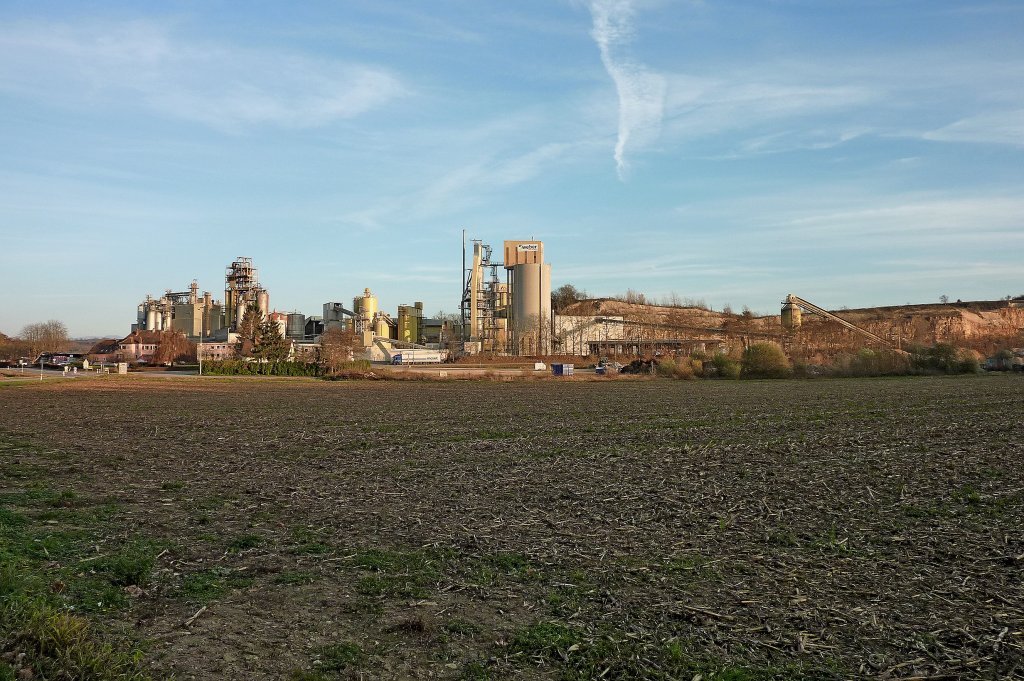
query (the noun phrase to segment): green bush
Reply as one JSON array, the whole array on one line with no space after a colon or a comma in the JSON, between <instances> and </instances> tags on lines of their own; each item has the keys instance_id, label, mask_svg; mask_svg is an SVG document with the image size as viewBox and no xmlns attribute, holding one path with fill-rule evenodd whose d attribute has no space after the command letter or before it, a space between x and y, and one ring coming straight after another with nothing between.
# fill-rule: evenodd
<instances>
[{"instance_id":1,"label":"green bush","mask_svg":"<svg viewBox=\"0 0 1024 681\"><path fill-rule=\"evenodd\" d=\"M753 343L744 351L742 363L742 376L750 378L783 378L791 376L793 372L790 361L778 344L767 342Z\"/></svg>"},{"instance_id":2,"label":"green bush","mask_svg":"<svg viewBox=\"0 0 1024 681\"><path fill-rule=\"evenodd\" d=\"M911 366L918 372L955 374L960 373L977 373L980 369L980 364L974 353L968 350L961 350L948 343L937 343L930 347L915 346L911 350Z\"/></svg>"},{"instance_id":3,"label":"green bush","mask_svg":"<svg viewBox=\"0 0 1024 681\"><path fill-rule=\"evenodd\" d=\"M673 358L667 358L657 361L657 372L659 376L678 379L693 379L694 375L691 362L687 359L677 363Z\"/></svg>"},{"instance_id":4,"label":"green bush","mask_svg":"<svg viewBox=\"0 0 1024 681\"><path fill-rule=\"evenodd\" d=\"M323 367L314 362L283 361L279 362L254 362L243 360L224 360L204 363L203 372L213 375L224 375L228 376L241 375L302 376L311 376L316 377L324 375L325 371Z\"/></svg>"},{"instance_id":5,"label":"green bush","mask_svg":"<svg viewBox=\"0 0 1024 681\"><path fill-rule=\"evenodd\" d=\"M854 355L840 355L837 359L833 368L836 375L857 377L876 376L906 375L911 373L911 364L907 356L899 353L887 350L876 350L868 348L863 348Z\"/></svg>"},{"instance_id":6,"label":"green bush","mask_svg":"<svg viewBox=\"0 0 1024 681\"><path fill-rule=\"evenodd\" d=\"M712 359L712 363L716 369L718 376L722 378L734 380L740 378L741 372L741 367L740 363L724 354L718 353Z\"/></svg>"}]
</instances>

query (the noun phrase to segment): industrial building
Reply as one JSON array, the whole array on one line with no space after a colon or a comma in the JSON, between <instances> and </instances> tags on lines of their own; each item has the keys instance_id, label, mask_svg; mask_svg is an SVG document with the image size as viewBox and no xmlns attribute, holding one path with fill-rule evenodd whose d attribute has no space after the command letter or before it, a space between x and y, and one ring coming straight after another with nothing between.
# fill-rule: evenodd
<instances>
[{"instance_id":1,"label":"industrial building","mask_svg":"<svg viewBox=\"0 0 1024 681\"><path fill-rule=\"evenodd\" d=\"M202 359L233 358L239 337L238 326L250 306L277 324L282 336L291 342L292 357L316 357L324 334L338 328L354 335L354 357L389 362L483 353L523 356L550 355L643 355L729 352L754 340L778 341L801 356L814 359L855 348L858 341L901 352L903 342L967 341L984 333L1004 338L1004 345L1017 338L1024 321L1024 310L1018 301L973 302L965 312L960 305L925 306L831 313L791 293L783 303L780 315L773 318L713 311L703 306L653 305L640 301L597 299L577 301L556 315L552 313L551 264L545 261L542 240L504 240L500 254L483 240L467 240L464 231L459 319L426 318L422 302L398 305L395 316L385 312L369 287L349 303L325 302L320 315L270 310L268 290L261 285L252 258L238 257L226 268L223 303L192 281L186 291L167 290L160 297L148 296L138 306L131 336L121 341L120 354L142 358L154 351L164 331L179 332L199 344Z\"/></svg>"},{"instance_id":2,"label":"industrial building","mask_svg":"<svg viewBox=\"0 0 1024 681\"><path fill-rule=\"evenodd\" d=\"M238 257L225 270L224 300L215 300L208 290L200 295L198 283L193 281L186 292L169 290L159 297L147 296L138 306L132 333L152 333L171 330L183 333L189 339L200 344L204 359L221 359L231 355L239 325L250 305L275 323L297 353L317 350L322 335L333 328L353 332L368 359L390 362L399 350L440 350L467 354L486 353L525 355L547 354L553 351L586 353L589 341L608 338L611 327L586 318L553 318L551 307L551 265L544 261L544 243L538 240L505 240L499 260L491 246L479 240L472 240L472 254L467 254L464 234L463 247L464 294L461 303L461 321L427 318L422 301L399 305L394 316L380 309L379 300L368 287L350 303L327 302L322 305L322 316L308 316L297 310L286 312L269 309L269 291L259 283L258 271L250 257Z\"/></svg>"},{"instance_id":3,"label":"industrial building","mask_svg":"<svg viewBox=\"0 0 1024 681\"><path fill-rule=\"evenodd\" d=\"M169 289L158 298L148 295L137 307L137 321L132 326L132 331L179 331L191 340L226 337L228 333L236 331L248 305L256 305L264 316L269 314L269 292L259 284L257 270L253 265L251 258L239 257L226 268L224 303L214 300L208 290L199 297L197 281L193 280L188 291L175 292Z\"/></svg>"},{"instance_id":4,"label":"industrial building","mask_svg":"<svg viewBox=\"0 0 1024 681\"><path fill-rule=\"evenodd\" d=\"M544 260L544 243L538 240L504 240L499 258L490 245L473 239L471 253L463 236L463 297L461 303L461 322L425 317L423 302L398 305L395 317L380 309L379 300L368 287L349 304L329 301L322 305L322 316L308 315L296 310L286 312L269 309L269 292L261 284L251 257L237 257L226 269L223 301L215 300L207 290L200 296L198 283L194 280L187 291L168 290L160 297L148 296L139 304L132 332L178 331L200 345L204 360L230 357L238 337L237 329L249 305L277 324L282 336L292 342L294 352L307 354L318 349L322 334L334 328L354 333L367 359L390 362L399 350L437 350L469 354L483 353L532 355L552 353L587 354L593 343L621 335L621 325L606 317L553 317L551 305L551 265Z\"/></svg>"},{"instance_id":5,"label":"industrial building","mask_svg":"<svg viewBox=\"0 0 1024 681\"><path fill-rule=\"evenodd\" d=\"M507 353L518 355L549 354L552 346L551 289L551 266L543 261L543 242L534 240L506 240L503 245L503 261L494 260L492 247L479 240L473 240L470 264L466 266L466 244L464 235L463 255L464 291L461 305L464 339L464 350L468 355L480 352ZM501 282L498 272L501 268L505 273L505 280Z\"/></svg>"}]
</instances>

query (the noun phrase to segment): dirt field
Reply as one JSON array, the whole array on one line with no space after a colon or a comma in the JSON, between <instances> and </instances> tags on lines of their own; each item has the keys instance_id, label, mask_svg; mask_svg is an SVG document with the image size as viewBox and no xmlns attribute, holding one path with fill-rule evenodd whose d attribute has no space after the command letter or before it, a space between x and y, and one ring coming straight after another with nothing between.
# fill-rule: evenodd
<instances>
[{"instance_id":1,"label":"dirt field","mask_svg":"<svg viewBox=\"0 0 1024 681\"><path fill-rule=\"evenodd\" d=\"M0 387L0 556L42 576L56 595L121 644L138 640L147 672L179 679L486 678L563 679L1013 678L1024 674L1024 381L1021 376L755 382L412 382L332 383L312 380L166 378L130 376ZM12 634L1 642L10 662L22 644Z\"/></svg>"}]
</instances>

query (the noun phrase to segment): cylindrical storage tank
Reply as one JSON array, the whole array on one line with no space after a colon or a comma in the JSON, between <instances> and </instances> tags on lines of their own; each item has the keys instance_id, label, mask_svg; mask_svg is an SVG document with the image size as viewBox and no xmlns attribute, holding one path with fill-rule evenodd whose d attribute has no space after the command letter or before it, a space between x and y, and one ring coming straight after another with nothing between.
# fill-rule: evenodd
<instances>
[{"instance_id":1,"label":"cylindrical storage tank","mask_svg":"<svg viewBox=\"0 0 1024 681\"><path fill-rule=\"evenodd\" d=\"M260 290L257 296L258 307L265 317L269 314L269 293L265 290Z\"/></svg>"},{"instance_id":2,"label":"cylindrical storage tank","mask_svg":"<svg viewBox=\"0 0 1024 681\"><path fill-rule=\"evenodd\" d=\"M550 281L551 268L549 264L541 264L532 263L513 266L513 284L514 288L512 296L513 318L517 327L523 327L524 324L536 327L539 318L546 322L550 316L550 302L551 298Z\"/></svg>"},{"instance_id":3,"label":"cylindrical storage tank","mask_svg":"<svg viewBox=\"0 0 1024 681\"><path fill-rule=\"evenodd\" d=\"M236 327L241 324L243 319L244 319L246 307L244 303L239 302L235 309L235 317L234 324Z\"/></svg>"},{"instance_id":4,"label":"cylindrical storage tank","mask_svg":"<svg viewBox=\"0 0 1024 681\"><path fill-rule=\"evenodd\" d=\"M148 308L146 312L145 323L145 330L156 330L156 310L152 308Z\"/></svg>"},{"instance_id":5,"label":"cylindrical storage tank","mask_svg":"<svg viewBox=\"0 0 1024 681\"><path fill-rule=\"evenodd\" d=\"M802 320L802 313L800 307L794 303L790 302L785 302L781 311L781 322L784 329L791 330L796 330L801 326Z\"/></svg>"},{"instance_id":6,"label":"cylindrical storage tank","mask_svg":"<svg viewBox=\"0 0 1024 681\"><path fill-rule=\"evenodd\" d=\"M390 336L390 326L383 317L379 317L376 321L375 326L375 335L380 337L389 338Z\"/></svg>"},{"instance_id":7,"label":"cylindrical storage tank","mask_svg":"<svg viewBox=\"0 0 1024 681\"><path fill-rule=\"evenodd\" d=\"M287 327L288 314L278 312L274 312L269 315L269 319L275 322L282 337L288 336Z\"/></svg>"},{"instance_id":8,"label":"cylindrical storage tank","mask_svg":"<svg viewBox=\"0 0 1024 681\"><path fill-rule=\"evenodd\" d=\"M402 341L414 343L419 343L420 329L420 323L422 316L422 307L411 307L402 305L398 307L397 335L397 339ZM420 302L416 305L422 305Z\"/></svg>"},{"instance_id":9,"label":"cylindrical storage tank","mask_svg":"<svg viewBox=\"0 0 1024 681\"><path fill-rule=\"evenodd\" d=\"M551 268L549 264L527 263L513 266L512 316L513 329L520 344L527 339L533 339L527 343L530 352L545 354L549 351L550 339L550 327L551 293L550 278Z\"/></svg>"},{"instance_id":10,"label":"cylindrical storage tank","mask_svg":"<svg viewBox=\"0 0 1024 681\"><path fill-rule=\"evenodd\" d=\"M361 310L360 310L367 319L373 319L378 310L378 301L376 297L372 295L370 289L364 289L364 294L361 300Z\"/></svg>"},{"instance_id":11,"label":"cylindrical storage tank","mask_svg":"<svg viewBox=\"0 0 1024 681\"><path fill-rule=\"evenodd\" d=\"M168 310L164 310L162 316L162 321L161 328L164 330L172 330L172 313Z\"/></svg>"},{"instance_id":12,"label":"cylindrical storage tank","mask_svg":"<svg viewBox=\"0 0 1024 681\"><path fill-rule=\"evenodd\" d=\"M301 313L289 313L287 316L287 337L292 338L303 338L305 333L305 316Z\"/></svg>"}]
</instances>

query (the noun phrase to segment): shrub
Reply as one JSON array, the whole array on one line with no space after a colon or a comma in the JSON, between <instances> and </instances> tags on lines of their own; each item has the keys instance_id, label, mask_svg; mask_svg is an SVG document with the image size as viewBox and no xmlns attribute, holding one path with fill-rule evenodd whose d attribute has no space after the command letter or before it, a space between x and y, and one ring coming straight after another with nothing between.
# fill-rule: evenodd
<instances>
[{"instance_id":1,"label":"shrub","mask_svg":"<svg viewBox=\"0 0 1024 681\"><path fill-rule=\"evenodd\" d=\"M742 366L742 376L753 378L784 378L792 375L792 365L780 346L774 343L765 342L751 344L744 352Z\"/></svg>"},{"instance_id":2,"label":"shrub","mask_svg":"<svg viewBox=\"0 0 1024 681\"><path fill-rule=\"evenodd\" d=\"M683 360L678 363L673 358L667 358L658 361L656 366L658 375L669 378L682 379L692 379L694 375L690 360Z\"/></svg>"},{"instance_id":3,"label":"shrub","mask_svg":"<svg viewBox=\"0 0 1024 681\"><path fill-rule=\"evenodd\" d=\"M736 379L740 378L741 372L741 367L740 363L724 354L718 353L712 359L712 363L716 370L719 377L727 379Z\"/></svg>"},{"instance_id":4,"label":"shrub","mask_svg":"<svg viewBox=\"0 0 1024 681\"><path fill-rule=\"evenodd\" d=\"M960 350L951 344L945 343L937 343L930 347L917 346L911 349L911 366L918 371L929 372L940 372L949 374L964 373L977 373L980 369L980 364L976 355L971 350Z\"/></svg>"},{"instance_id":5,"label":"shrub","mask_svg":"<svg viewBox=\"0 0 1024 681\"><path fill-rule=\"evenodd\" d=\"M316 363L287 361L275 362L252 362L244 360L205 361L203 368L204 372L213 375L261 375L284 376L322 376L325 369Z\"/></svg>"},{"instance_id":6,"label":"shrub","mask_svg":"<svg viewBox=\"0 0 1024 681\"><path fill-rule=\"evenodd\" d=\"M836 375L860 377L868 376L905 375L911 372L910 361L906 355L887 350L876 350L868 348L863 348L854 355L841 355L835 360L834 368Z\"/></svg>"}]
</instances>

